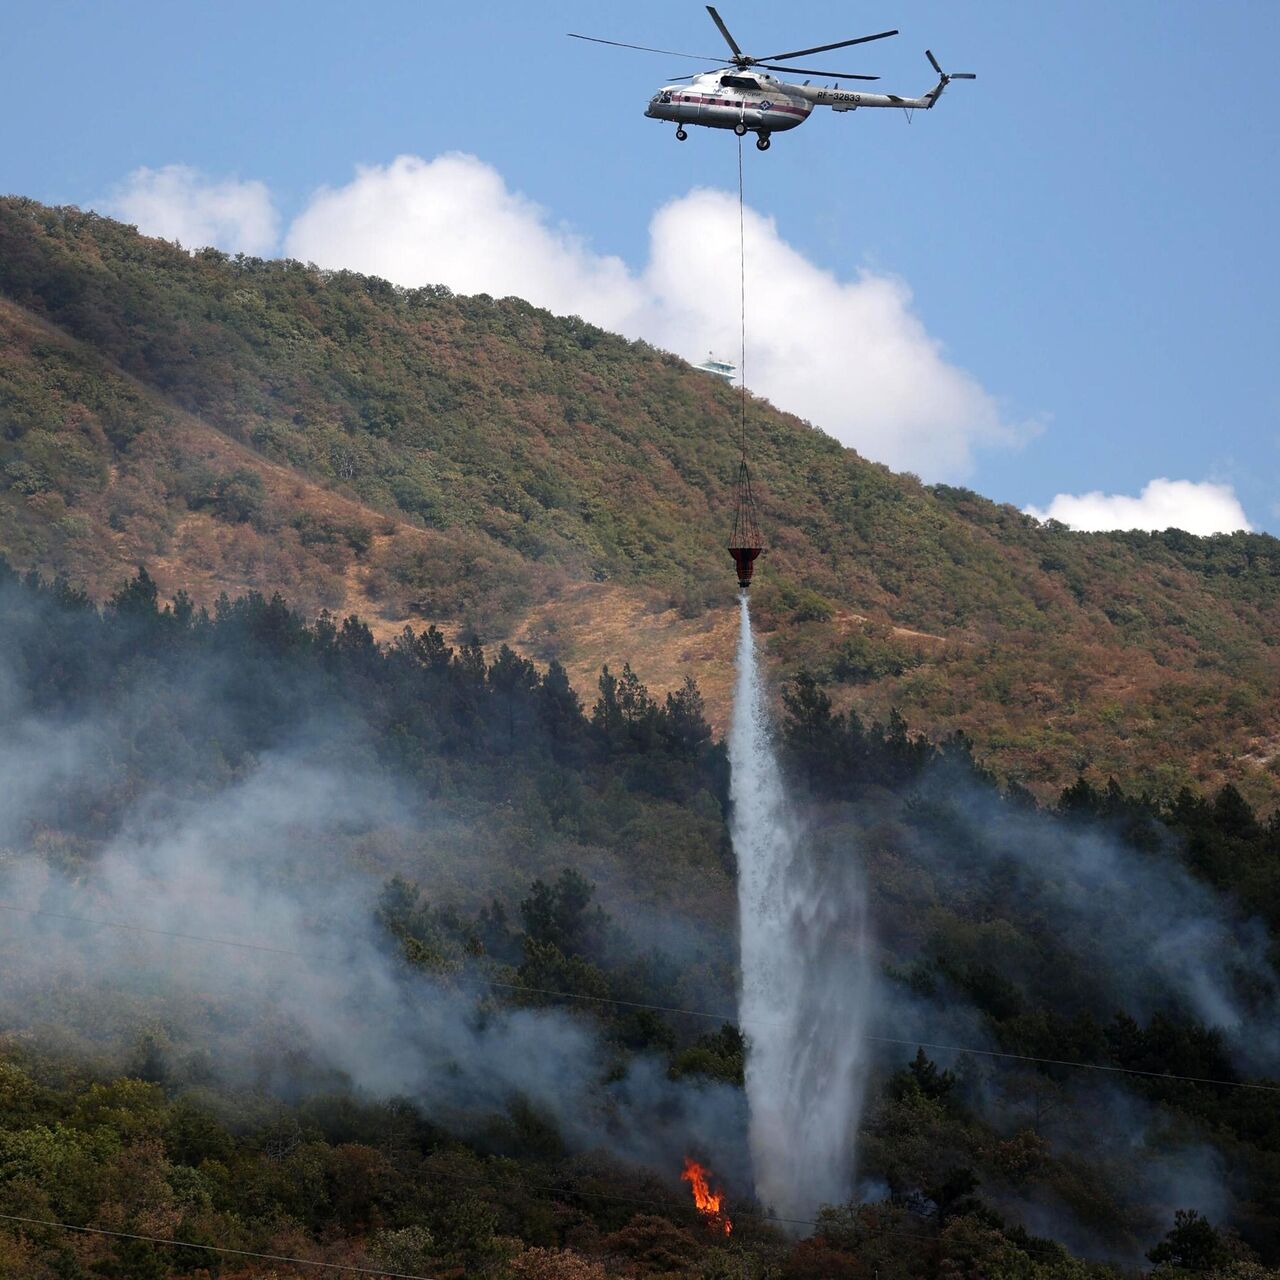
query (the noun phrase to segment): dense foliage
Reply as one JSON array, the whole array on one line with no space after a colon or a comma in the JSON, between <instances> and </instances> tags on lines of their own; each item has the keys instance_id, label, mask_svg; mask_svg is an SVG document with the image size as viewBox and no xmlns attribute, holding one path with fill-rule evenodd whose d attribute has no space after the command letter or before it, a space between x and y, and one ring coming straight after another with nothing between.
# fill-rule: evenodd
<instances>
[{"instance_id":1,"label":"dense foliage","mask_svg":"<svg viewBox=\"0 0 1280 1280\"><path fill-rule=\"evenodd\" d=\"M1007 882L975 875L966 894L949 898L922 848L939 834L958 861L982 834L961 810L964 795L1030 830L1089 832L1237 896L1276 928L1278 820L1262 821L1233 788L1162 804L1078 781L1044 814L1020 788L1000 790L961 736L932 746L896 715L871 725L837 712L811 677L788 688L782 741L821 854L865 859L894 989L965 1008L1001 1051L1155 1073L1124 1078L1126 1105L1148 1107L1153 1131L1135 1156L1105 1145L1090 1153L1066 1137L1096 1105L1117 1124L1115 1104L1069 1067L961 1056L946 1068L910 1042L878 1063L864 1129L862 1171L881 1194L823 1211L815 1234L797 1244L730 1186L735 1232L729 1242L700 1223L672 1169L651 1171L568 1147L554 1120L521 1100L448 1127L420 1100L372 1101L292 1060L290 1086L266 1072L255 1086L229 1084L153 1003L118 1024L77 1026L73 992L52 992L27 1008L6 1007L0 1079L0 1213L434 1276L545 1277L670 1274L705 1277L1064 1277L1118 1275L1018 1226L1020 1204L1059 1205L1065 1232L1169 1275L1260 1276L1280 1255L1280 1113L1272 1094L1173 1080L1171 1074L1260 1084L1176 999L1153 1012L1131 1012L1088 953L1075 952ZM674 1011L732 1009L734 960L725 751L708 729L695 685L655 701L631 669L602 673L594 703L585 709L556 663L540 670L510 651L451 645L432 627L379 647L358 618L305 620L278 598L222 599L207 613L181 594L167 605L144 570L98 606L65 581L0 574L0 608L10 716L55 731L91 721L109 726L91 774L66 776L34 799L28 826L4 867L35 858L87 888L99 859L149 794L171 802L224 788L308 730L343 771L386 777L405 798L410 824L427 824L446 856L426 859L418 836L355 823L317 851L308 878L343 856L384 877L372 922L410 980L473 993L480 1009L566 1008L605 1045L610 1076L654 1056L681 1086L741 1085L744 1045L733 1023ZM290 1267L13 1223L0 1236L0 1274L37 1277L291 1274ZM1144 1198L1146 1168L1191 1144L1224 1153L1235 1205L1228 1215L1188 1202L1161 1217ZM699 920L697 945L655 942L642 925L647 907ZM219 1052L249 1058L267 1029L248 1027Z\"/></svg>"},{"instance_id":2,"label":"dense foliage","mask_svg":"<svg viewBox=\"0 0 1280 1280\"><path fill-rule=\"evenodd\" d=\"M167 591L183 587L210 607L220 590L283 590L306 607L377 612L374 622L448 621L569 666L588 640L563 622L565 589L579 582L611 587L594 604L604 623L629 599L670 614L648 662L670 670L733 590L723 546L736 475L730 389L669 356L513 299L458 298L439 288L402 290L376 279L163 245L102 217L13 198L0 201L0 549L17 565L73 573L102 600L128 564L147 561ZM749 426L769 553L760 566L756 616L773 630L771 652L786 668L808 667L843 705L884 720L893 705L934 736L966 730L995 768L1047 797L1085 767L1164 797L1229 780L1269 808L1277 795L1280 652L1280 551L1266 535L1072 534L960 489L893 475L763 402L752 402ZM646 654L625 653L643 677Z\"/></svg>"}]
</instances>

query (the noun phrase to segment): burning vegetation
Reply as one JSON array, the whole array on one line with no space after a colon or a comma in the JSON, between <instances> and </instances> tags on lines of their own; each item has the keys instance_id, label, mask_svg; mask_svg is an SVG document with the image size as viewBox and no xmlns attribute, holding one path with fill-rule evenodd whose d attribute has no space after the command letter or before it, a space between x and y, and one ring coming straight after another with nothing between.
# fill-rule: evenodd
<instances>
[{"instance_id":1,"label":"burning vegetation","mask_svg":"<svg viewBox=\"0 0 1280 1280\"><path fill-rule=\"evenodd\" d=\"M725 1195L721 1189L710 1191L707 1169L693 1159L686 1157L684 1170L680 1178L690 1184L696 1207L710 1228L727 1236L732 1233L732 1222L722 1210Z\"/></svg>"}]
</instances>

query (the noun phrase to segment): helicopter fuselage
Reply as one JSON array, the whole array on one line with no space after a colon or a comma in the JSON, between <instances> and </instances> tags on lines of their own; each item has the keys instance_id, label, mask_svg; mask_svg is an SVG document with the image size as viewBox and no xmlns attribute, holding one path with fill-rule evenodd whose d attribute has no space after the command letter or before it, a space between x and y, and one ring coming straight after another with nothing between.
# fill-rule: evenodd
<instances>
[{"instance_id":1,"label":"helicopter fuselage","mask_svg":"<svg viewBox=\"0 0 1280 1280\"><path fill-rule=\"evenodd\" d=\"M797 127L809 117L814 105L774 78L757 73L713 72L694 77L688 85L667 85L652 97L644 114L650 118L690 125L755 132L763 136Z\"/></svg>"},{"instance_id":2,"label":"helicopter fuselage","mask_svg":"<svg viewBox=\"0 0 1280 1280\"><path fill-rule=\"evenodd\" d=\"M733 130L740 139L748 132L757 133L756 146L762 151L769 150L772 133L791 130L807 120L816 106L825 106L840 114L866 107L898 109L909 111L932 108L952 79L975 80L974 73L945 73L930 50L925 55L939 78L936 85L918 98L841 89L841 81L877 81L879 76L793 66L791 60L877 41L899 34L896 29L762 57L745 54L714 6L705 6L733 56L722 60L719 67L681 78L690 82L666 85L651 97L644 113L648 118L676 123L675 138L683 143L689 137L685 125ZM570 32L572 38L629 49L704 62L703 55L673 51ZM785 82L765 73L769 70L835 80L833 85Z\"/></svg>"},{"instance_id":3,"label":"helicopter fuselage","mask_svg":"<svg viewBox=\"0 0 1280 1280\"><path fill-rule=\"evenodd\" d=\"M941 74L938 83L917 98L842 89L838 83L832 86L784 82L756 71L729 70L697 74L688 85L667 85L651 98L645 113L647 117L677 123L676 138L686 139L685 124L733 130L740 135L755 131L759 149L768 149L770 134L795 128L806 121L816 106L828 107L839 114L861 108L932 109L951 79L974 79L970 73Z\"/></svg>"}]
</instances>

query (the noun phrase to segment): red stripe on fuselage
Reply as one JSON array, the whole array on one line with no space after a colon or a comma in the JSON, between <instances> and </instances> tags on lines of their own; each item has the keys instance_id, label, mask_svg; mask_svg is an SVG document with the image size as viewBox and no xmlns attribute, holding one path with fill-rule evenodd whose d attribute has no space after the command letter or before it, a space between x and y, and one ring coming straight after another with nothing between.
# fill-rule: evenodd
<instances>
[{"instance_id":1,"label":"red stripe on fuselage","mask_svg":"<svg viewBox=\"0 0 1280 1280\"><path fill-rule=\"evenodd\" d=\"M681 103L699 105L708 105L737 110L762 110L761 104L757 102L727 100L716 97L689 95L672 95L672 104ZM771 102L769 110L762 113L766 115L774 112L806 118L810 111L787 104Z\"/></svg>"}]
</instances>

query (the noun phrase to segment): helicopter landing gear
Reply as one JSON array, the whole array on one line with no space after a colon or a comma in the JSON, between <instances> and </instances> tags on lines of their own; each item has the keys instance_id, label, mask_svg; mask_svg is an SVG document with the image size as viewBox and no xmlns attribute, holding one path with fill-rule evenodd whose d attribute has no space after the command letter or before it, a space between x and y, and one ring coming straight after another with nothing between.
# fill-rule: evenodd
<instances>
[{"instance_id":1,"label":"helicopter landing gear","mask_svg":"<svg viewBox=\"0 0 1280 1280\"><path fill-rule=\"evenodd\" d=\"M688 139L688 132L681 126L676 129L675 136L677 140L682 142Z\"/></svg>"},{"instance_id":2,"label":"helicopter landing gear","mask_svg":"<svg viewBox=\"0 0 1280 1280\"><path fill-rule=\"evenodd\" d=\"M763 152L768 150L771 145L771 140L768 133L762 133L757 137L756 144L757 149Z\"/></svg>"},{"instance_id":3,"label":"helicopter landing gear","mask_svg":"<svg viewBox=\"0 0 1280 1280\"><path fill-rule=\"evenodd\" d=\"M740 138L746 135L748 129L744 122L740 121L732 127L734 132Z\"/></svg>"}]
</instances>

